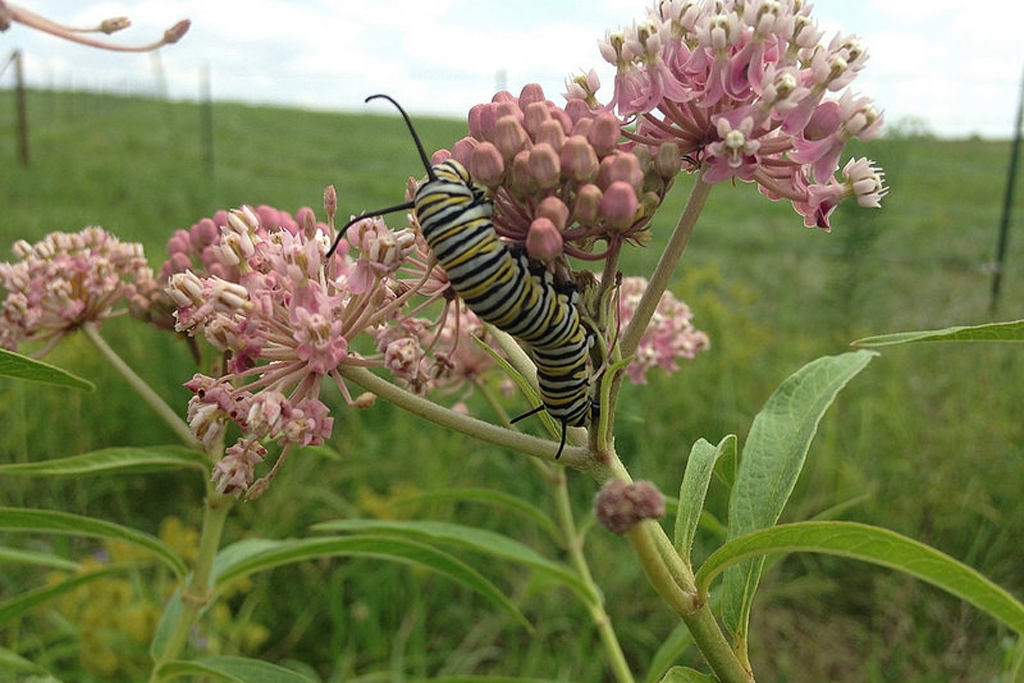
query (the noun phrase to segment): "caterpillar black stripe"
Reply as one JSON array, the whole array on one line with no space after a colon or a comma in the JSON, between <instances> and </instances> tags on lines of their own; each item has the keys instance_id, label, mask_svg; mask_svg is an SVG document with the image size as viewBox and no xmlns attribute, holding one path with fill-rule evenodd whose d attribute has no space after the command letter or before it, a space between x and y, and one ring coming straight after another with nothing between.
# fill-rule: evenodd
<instances>
[{"instance_id":1,"label":"caterpillar black stripe","mask_svg":"<svg viewBox=\"0 0 1024 683\"><path fill-rule=\"evenodd\" d=\"M374 95L366 100L384 98L396 107L406 122L427 172L427 181L420 185L413 201L364 214L342 227L328 255L332 254L348 227L362 219L413 208L427 242L455 291L478 317L527 344L536 366L543 408L562 425L561 441L556 456L556 460L564 449L567 426L586 426L597 407L591 397L587 357L594 340L593 333L581 320L576 304L575 286L557 287L546 270L533 270L526 255L512 250L497 236L492 219L493 207L482 188L473 184L466 169L452 158L431 167L421 142L407 114L395 100L386 95Z\"/></svg>"}]
</instances>

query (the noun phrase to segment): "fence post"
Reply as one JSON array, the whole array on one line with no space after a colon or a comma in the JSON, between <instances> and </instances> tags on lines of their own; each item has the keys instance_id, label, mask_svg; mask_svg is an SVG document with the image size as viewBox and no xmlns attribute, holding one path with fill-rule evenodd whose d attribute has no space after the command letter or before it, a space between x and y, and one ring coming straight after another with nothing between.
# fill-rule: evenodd
<instances>
[{"instance_id":1,"label":"fence post","mask_svg":"<svg viewBox=\"0 0 1024 683\"><path fill-rule=\"evenodd\" d=\"M1022 135L1022 117L1024 117L1024 75L1022 75L1021 86L1019 97L1014 139L1012 147L1003 207L1000 223L998 241L995 260L993 266L993 277L990 300L990 313L996 313L1000 292L1003 268L1008 239L1009 226L1012 208L1014 189L1017 172L1017 163Z\"/></svg>"},{"instance_id":2,"label":"fence post","mask_svg":"<svg viewBox=\"0 0 1024 683\"><path fill-rule=\"evenodd\" d=\"M28 167L30 158L29 151L28 124L21 51L14 50L13 57L16 83L15 92L19 146L19 157L22 167Z\"/></svg>"}]
</instances>

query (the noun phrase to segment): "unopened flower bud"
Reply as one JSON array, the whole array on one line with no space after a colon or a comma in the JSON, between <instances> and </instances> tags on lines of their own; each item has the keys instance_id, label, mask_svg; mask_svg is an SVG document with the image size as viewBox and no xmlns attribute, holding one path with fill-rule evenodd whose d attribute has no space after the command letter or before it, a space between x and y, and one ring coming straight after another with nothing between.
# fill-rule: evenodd
<instances>
[{"instance_id":1,"label":"unopened flower bud","mask_svg":"<svg viewBox=\"0 0 1024 683\"><path fill-rule=\"evenodd\" d=\"M595 515L601 524L614 533L621 535L626 533L636 524L647 519L659 519L664 516L665 510L664 498L652 483L643 480L630 483L619 480L611 480L604 485L595 497L594 507Z\"/></svg>"},{"instance_id":2,"label":"unopened flower bud","mask_svg":"<svg viewBox=\"0 0 1024 683\"><path fill-rule=\"evenodd\" d=\"M478 183L491 188L495 187L502 182L505 170L505 163L501 153L494 144L486 141L478 144L473 150L469 160L468 167L471 177Z\"/></svg>"},{"instance_id":3,"label":"unopened flower bud","mask_svg":"<svg viewBox=\"0 0 1024 683\"><path fill-rule=\"evenodd\" d=\"M621 136L620 126L618 118L610 112L604 112L595 117L593 124L588 132L588 139L594 147L599 157L612 153L616 148Z\"/></svg>"},{"instance_id":4,"label":"unopened flower bud","mask_svg":"<svg viewBox=\"0 0 1024 683\"><path fill-rule=\"evenodd\" d=\"M471 137L481 140L489 140L493 138L496 124L496 106L492 103L476 104L470 109L468 117L468 123L469 133Z\"/></svg>"},{"instance_id":5,"label":"unopened flower bud","mask_svg":"<svg viewBox=\"0 0 1024 683\"><path fill-rule=\"evenodd\" d=\"M376 399L376 395L371 392L364 392L358 396L353 400L352 405L357 408L364 409L372 407L375 403Z\"/></svg>"},{"instance_id":6,"label":"unopened flower bud","mask_svg":"<svg viewBox=\"0 0 1024 683\"><path fill-rule=\"evenodd\" d=\"M505 159L511 159L524 147L528 137L527 132L514 116L505 116L497 120L495 128L494 143Z\"/></svg>"},{"instance_id":7,"label":"unopened flower bud","mask_svg":"<svg viewBox=\"0 0 1024 683\"><path fill-rule=\"evenodd\" d=\"M534 103L545 103L547 99L543 91L542 86L536 83L528 83L522 89L519 96L519 104L524 110L530 105Z\"/></svg>"},{"instance_id":8,"label":"unopened flower bud","mask_svg":"<svg viewBox=\"0 0 1024 683\"><path fill-rule=\"evenodd\" d=\"M554 196L548 196L542 200L538 206L536 213L537 218L543 217L549 219L560 231L565 229L568 220L569 210L565 203L558 197Z\"/></svg>"},{"instance_id":9,"label":"unopened flower bud","mask_svg":"<svg viewBox=\"0 0 1024 683\"><path fill-rule=\"evenodd\" d=\"M530 256L545 263L550 261L562 254L563 239L559 230L551 220L545 217L538 217L531 222L526 239L526 249Z\"/></svg>"},{"instance_id":10,"label":"unopened flower bud","mask_svg":"<svg viewBox=\"0 0 1024 683\"><path fill-rule=\"evenodd\" d=\"M324 206L325 212L329 220L336 214L338 203L336 189L334 185L329 185L325 187L324 194Z\"/></svg>"},{"instance_id":11,"label":"unopened flower bud","mask_svg":"<svg viewBox=\"0 0 1024 683\"><path fill-rule=\"evenodd\" d=\"M546 102L542 101L533 102L529 104L524 104L521 100L520 105L523 109L524 117L523 126L535 140L539 129L544 122L551 120L551 116Z\"/></svg>"},{"instance_id":12,"label":"unopened flower bud","mask_svg":"<svg viewBox=\"0 0 1024 683\"><path fill-rule=\"evenodd\" d=\"M585 226L592 226L596 224L601 212L601 205L603 194L601 190L597 185L592 184L588 184L581 187L578 192L573 207L573 217Z\"/></svg>"},{"instance_id":13,"label":"unopened flower bud","mask_svg":"<svg viewBox=\"0 0 1024 683\"><path fill-rule=\"evenodd\" d=\"M542 188L551 188L558 184L561 171L559 157L557 153L551 145L546 143L541 143L536 145L530 150L528 159L529 171L537 185Z\"/></svg>"},{"instance_id":14,"label":"unopened flower bud","mask_svg":"<svg viewBox=\"0 0 1024 683\"><path fill-rule=\"evenodd\" d=\"M525 196L532 192L536 187L533 177L530 171L529 164L530 152L525 149L516 154L511 163L512 182L509 186L509 189L518 196Z\"/></svg>"},{"instance_id":15,"label":"unopened flower bud","mask_svg":"<svg viewBox=\"0 0 1024 683\"><path fill-rule=\"evenodd\" d=\"M660 177L666 180L673 178L680 171L681 165L681 158L678 144L674 142L665 142L658 147L656 155L654 159L654 166Z\"/></svg>"},{"instance_id":16,"label":"unopened flower bud","mask_svg":"<svg viewBox=\"0 0 1024 683\"><path fill-rule=\"evenodd\" d=\"M600 213L612 228L621 229L628 228L635 220L639 203L635 192L632 186L624 181L614 181L604 192L600 204Z\"/></svg>"},{"instance_id":17,"label":"unopened flower bud","mask_svg":"<svg viewBox=\"0 0 1024 683\"><path fill-rule=\"evenodd\" d=\"M535 143L548 143L557 151L561 150L566 138L565 129L560 121L553 119L549 119L540 125L534 135Z\"/></svg>"},{"instance_id":18,"label":"unopened flower bud","mask_svg":"<svg viewBox=\"0 0 1024 683\"><path fill-rule=\"evenodd\" d=\"M577 182L582 183L592 182L597 176L599 165L598 157L593 147L583 135L574 135L567 138L561 150L560 158L563 171L568 177Z\"/></svg>"},{"instance_id":19,"label":"unopened flower bud","mask_svg":"<svg viewBox=\"0 0 1024 683\"><path fill-rule=\"evenodd\" d=\"M613 155L605 156L600 163L597 182L600 187L607 188L615 182L625 182L635 189L641 188L643 181L643 172L636 156L631 153L621 153Z\"/></svg>"},{"instance_id":20,"label":"unopened flower bud","mask_svg":"<svg viewBox=\"0 0 1024 683\"><path fill-rule=\"evenodd\" d=\"M478 139L471 137L464 137L456 142L452 148L452 157L468 169L471 164L471 159L473 151L479 143Z\"/></svg>"}]
</instances>

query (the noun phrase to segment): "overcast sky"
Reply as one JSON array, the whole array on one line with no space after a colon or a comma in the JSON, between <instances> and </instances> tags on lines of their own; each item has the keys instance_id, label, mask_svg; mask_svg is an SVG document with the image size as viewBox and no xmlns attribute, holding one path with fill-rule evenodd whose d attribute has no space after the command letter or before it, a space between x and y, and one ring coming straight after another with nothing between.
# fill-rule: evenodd
<instances>
[{"instance_id":1,"label":"overcast sky","mask_svg":"<svg viewBox=\"0 0 1024 683\"><path fill-rule=\"evenodd\" d=\"M516 92L526 83L539 82L551 99L559 102L565 75L575 70L597 67L608 98L614 69L600 58L595 42L606 32L643 16L649 0L354 0L294 2L283 0L144 0L120 2L14 0L37 13L72 24L91 24L107 16L129 15L134 27L111 39L123 42L149 42L182 17L192 19L192 31L178 44L161 50L160 56L108 53L74 45L16 25L0 36L0 65L15 47L24 51L27 78L32 86L96 88L125 93L155 94L161 69L171 98L199 99L202 69L209 67L214 99L354 111L373 111L361 103L368 94L387 91L413 112L463 117L470 106L489 99L498 85ZM1014 128L1023 64L1024 1L992 0L977 5L961 0L818 0L812 12L829 39L836 31L858 34L872 56L853 89L874 99L891 124L915 120L941 136L1011 137ZM0 88L12 86L10 68L0 78Z\"/></svg>"}]
</instances>

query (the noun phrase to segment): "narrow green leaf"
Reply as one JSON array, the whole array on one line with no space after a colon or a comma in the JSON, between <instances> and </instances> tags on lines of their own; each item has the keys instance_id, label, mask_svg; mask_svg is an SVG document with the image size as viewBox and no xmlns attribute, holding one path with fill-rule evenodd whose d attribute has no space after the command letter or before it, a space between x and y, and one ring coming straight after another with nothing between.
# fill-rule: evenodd
<instances>
[{"instance_id":1,"label":"narrow green leaf","mask_svg":"<svg viewBox=\"0 0 1024 683\"><path fill-rule=\"evenodd\" d=\"M1024 341L1024 320L1010 321L984 324L973 326L959 326L935 330L911 331L872 336L855 341L852 345L868 347L874 347L919 342L952 341L969 341L973 342L984 341L1017 342Z\"/></svg>"},{"instance_id":2,"label":"narrow green leaf","mask_svg":"<svg viewBox=\"0 0 1024 683\"><path fill-rule=\"evenodd\" d=\"M408 521L345 519L322 523L312 527L316 530L371 533L375 532L417 539L431 543L447 543L495 557L525 565L567 586L587 605L594 605L598 600L574 571L562 564L551 561L531 548L507 536L483 529L445 522L427 521Z\"/></svg>"},{"instance_id":3,"label":"narrow green leaf","mask_svg":"<svg viewBox=\"0 0 1024 683\"><path fill-rule=\"evenodd\" d=\"M729 539L775 525L793 490L820 419L839 391L878 354L868 351L857 351L836 356L822 357L806 365L784 381L755 418L742 454L729 502ZM752 602L761 576L763 557L732 568L725 574L723 586L723 620L731 632L739 636L738 642L744 642Z\"/></svg>"},{"instance_id":4,"label":"narrow green leaf","mask_svg":"<svg viewBox=\"0 0 1024 683\"><path fill-rule=\"evenodd\" d=\"M232 683L314 683L314 680L299 673L274 664L258 660L241 657L218 656L194 660L180 660L168 662L160 666L157 673L162 682L185 676L212 676L217 680L228 681Z\"/></svg>"},{"instance_id":5,"label":"narrow green leaf","mask_svg":"<svg viewBox=\"0 0 1024 683\"><path fill-rule=\"evenodd\" d=\"M679 666L669 669L661 679L661 683L716 683L717 679L709 674L705 674L689 668Z\"/></svg>"},{"instance_id":6,"label":"narrow green leaf","mask_svg":"<svg viewBox=\"0 0 1024 683\"><path fill-rule=\"evenodd\" d=\"M645 683L656 683L666 675L673 665L694 643L692 635L685 623L680 622L674 629L661 643L649 663L647 672L644 678Z\"/></svg>"},{"instance_id":7,"label":"narrow green leaf","mask_svg":"<svg viewBox=\"0 0 1024 683\"><path fill-rule=\"evenodd\" d=\"M49 600L57 597L95 580L114 574L126 571L131 567L124 565L111 565L88 573L74 575L65 580L25 592L9 600L0 602L0 626Z\"/></svg>"},{"instance_id":8,"label":"narrow green leaf","mask_svg":"<svg viewBox=\"0 0 1024 683\"><path fill-rule=\"evenodd\" d=\"M688 459L681 484L674 533L674 545L685 562L689 563L693 543L703 510L707 492L718 460L728 451L736 452L736 437L731 435L724 438L717 447L702 439L698 440L692 448Z\"/></svg>"},{"instance_id":9,"label":"narrow green leaf","mask_svg":"<svg viewBox=\"0 0 1024 683\"><path fill-rule=\"evenodd\" d=\"M454 556L422 543L377 534L275 541L262 539L250 539L233 544L220 551L214 563L215 587L220 588L237 578L285 564L333 556L368 557L404 563L429 569L472 589L501 607L528 628L532 628L529 622L519 610L495 585L474 569Z\"/></svg>"},{"instance_id":10,"label":"narrow green leaf","mask_svg":"<svg viewBox=\"0 0 1024 683\"><path fill-rule=\"evenodd\" d=\"M0 529L11 531L52 533L66 535L96 537L125 542L149 552L164 564L181 579L185 577L187 568L182 560L168 547L155 537L128 527L101 520L59 511L2 507L0 511Z\"/></svg>"},{"instance_id":11,"label":"narrow green leaf","mask_svg":"<svg viewBox=\"0 0 1024 683\"><path fill-rule=\"evenodd\" d=\"M776 553L813 552L847 557L898 570L934 585L982 610L1019 634L1024 634L1024 605L1008 592L970 567L926 545L886 529L852 522L830 521L826 522L804 522L782 525L754 532L730 541L712 554L696 574L697 587L704 594L718 574L750 559Z\"/></svg>"},{"instance_id":12,"label":"narrow green leaf","mask_svg":"<svg viewBox=\"0 0 1024 683\"><path fill-rule=\"evenodd\" d=\"M69 572L76 572L80 567L79 563L48 553L29 551L7 547L0 547L0 564L22 564Z\"/></svg>"},{"instance_id":13,"label":"narrow green leaf","mask_svg":"<svg viewBox=\"0 0 1024 683\"><path fill-rule=\"evenodd\" d=\"M0 348L0 376L46 384L92 391L96 389L94 384L54 365Z\"/></svg>"},{"instance_id":14,"label":"narrow green leaf","mask_svg":"<svg viewBox=\"0 0 1024 683\"><path fill-rule=\"evenodd\" d=\"M167 445L162 446L109 448L69 457L33 462L0 465L0 475L49 477L84 476L115 472L127 474L160 472L175 469L190 468L208 472L212 464L207 456L180 446Z\"/></svg>"},{"instance_id":15,"label":"narrow green leaf","mask_svg":"<svg viewBox=\"0 0 1024 683\"><path fill-rule=\"evenodd\" d=\"M165 659L166 650L175 627L182 617L183 609L180 584L165 604L155 632L149 647L150 655L153 661L161 661Z\"/></svg>"},{"instance_id":16,"label":"narrow green leaf","mask_svg":"<svg viewBox=\"0 0 1024 683\"><path fill-rule=\"evenodd\" d=\"M37 674L44 675L48 673L44 667L22 657L16 653L6 648L0 648L0 671L12 672L21 671L29 671Z\"/></svg>"},{"instance_id":17,"label":"narrow green leaf","mask_svg":"<svg viewBox=\"0 0 1024 683\"><path fill-rule=\"evenodd\" d=\"M503 509L517 513L534 523L557 543L563 543L564 537L561 531L545 511L520 497L493 489L481 488L457 488L426 492L393 499L392 506L411 505L427 502L475 503Z\"/></svg>"}]
</instances>

